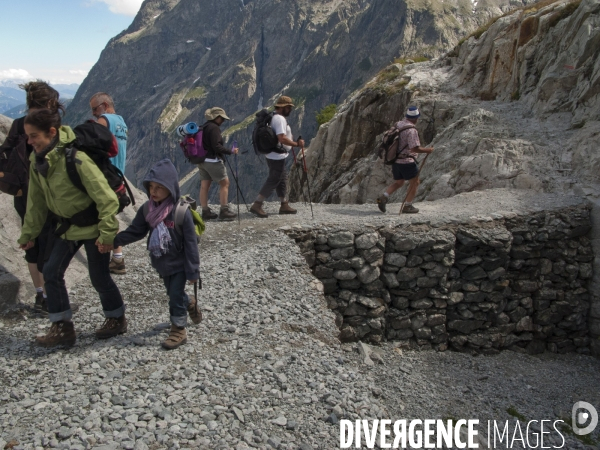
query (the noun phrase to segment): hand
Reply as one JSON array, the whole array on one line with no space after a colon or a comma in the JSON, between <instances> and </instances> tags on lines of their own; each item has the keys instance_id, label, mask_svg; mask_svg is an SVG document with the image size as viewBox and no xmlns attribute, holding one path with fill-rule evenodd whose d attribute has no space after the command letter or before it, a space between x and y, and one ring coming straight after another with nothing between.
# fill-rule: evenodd
<instances>
[{"instance_id":1,"label":"hand","mask_svg":"<svg viewBox=\"0 0 600 450\"><path fill-rule=\"evenodd\" d=\"M21 244L19 248L25 251L26 251L30 249L35 245L34 241L30 241L25 244Z\"/></svg>"},{"instance_id":2,"label":"hand","mask_svg":"<svg viewBox=\"0 0 600 450\"><path fill-rule=\"evenodd\" d=\"M239 148L235 147L233 147L231 151L232 151L233 154L238 154L239 152Z\"/></svg>"},{"instance_id":3,"label":"hand","mask_svg":"<svg viewBox=\"0 0 600 450\"><path fill-rule=\"evenodd\" d=\"M112 251L114 247L112 244L103 244L98 241L100 240L96 240L95 244L98 248L99 252L103 254Z\"/></svg>"},{"instance_id":4,"label":"hand","mask_svg":"<svg viewBox=\"0 0 600 450\"><path fill-rule=\"evenodd\" d=\"M297 144L298 147L303 148L305 144L305 141L302 139L298 139Z\"/></svg>"},{"instance_id":5,"label":"hand","mask_svg":"<svg viewBox=\"0 0 600 450\"><path fill-rule=\"evenodd\" d=\"M192 285L196 283L198 281L196 280L188 280L188 284Z\"/></svg>"},{"instance_id":6,"label":"hand","mask_svg":"<svg viewBox=\"0 0 600 450\"><path fill-rule=\"evenodd\" d=\"M431 154L434 150L434 148L432 147L427 148L427 151L428 149L427 154Z\"/></svg>"}]
</instances>

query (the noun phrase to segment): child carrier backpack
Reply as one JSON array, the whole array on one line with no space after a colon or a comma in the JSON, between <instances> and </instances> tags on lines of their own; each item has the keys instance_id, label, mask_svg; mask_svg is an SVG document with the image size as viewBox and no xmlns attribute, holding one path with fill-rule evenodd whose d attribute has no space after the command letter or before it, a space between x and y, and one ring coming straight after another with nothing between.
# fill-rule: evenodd
<instances>
[{"instance_id":1,"label":"child carrier backpack","mask_svg":"<svg viewBox=\"0 0 600 450\"><path fill-rule=\"evenodd\" d=\"M188 134L180 133L184 139L180 142L180 146L187 160L193 164L199 164L204 162L207 155L207 151L204 147L203 142L203 129L196 126L197 131L193 134Z\"/></svg>"},{"instance_id":2,"label":"child carrier backpack","mask_svg":"<svg viewBox=\"0 0 600 450\"><path fill-rule=\"evenodd\" d=\"M396 125L385 132L379 147L379 157L383 159L385 165L392 165L399 157L410 157L410 155L404 152L408 149L407 148L399 149L399 139L401 132L415 127L415 125L411 124L398 128Z\"/></svg>"},{"instance_id":3,"label":"child carrier backpack","mask_svg":"<svg viewBox=\"0 0 600 450\"><path fill-rule=\"evenodd\" d=\"M24 128L24 119L21 118L16 120L5 141L0 148L0 191L13 196L23 196L26 192L29 180L29 171L30 163L27 150L27 138Z\"/></svg>"},{"instance_id":4,"label":"child carrier backpack","mask_svg":"<svg viewBox=\"0 0 600 450\"><path fill-rule=\"evenodd\" d=\"M191 196L186 195L180 197L175 207L173 214L175 229L178 234L183 235L182 229L186 210L189 209L193 220L198 241L200 237L205 231L205 224L200 214L196 211L197 205L196 201ZM142 206L144 218L147 217L149 210L149 202L147 202Z\"/></svg>"},{"instance_id":5,"label":"child carrier backpack","mask_svg":"<svg viewBox=\"0 0 600 450\"><path fill-rule=\"evenodd\" d=\"M271 122L275 112L270 112L266 109L263 109L256 114L256 121L252 136L252 141L255 152L258 155L263 154L268 154L272 152L281 153L285 152L279 142L279 140L275 132L271 127Z\"/></svg>"},{"instance_id":6,"label":"child carrier backpack","mask_svg":"<svg viewBox=\"0 0 600 450\"><path fill-rule=\"evenodd\" d=\"M115 193L119 202L118 213L122 212L125 207L131 204L135 205L134 196L122 172L110 162L109 158L116 156L118 152L118 145L116 139L107 127L92 121L88 121L74 128L76 139L65 148L66 170L70 180L75 187L88 194L76 167L78 163L76 156L78 151L83 152L89 156L102 172L111 188ZM55 217L61 225L54 233L58 235L64 234L72 224L81 227L94 225L100 222L98 212L94 202L88 208L77 213L70 218Z\"/></svg>"}]
</instances>

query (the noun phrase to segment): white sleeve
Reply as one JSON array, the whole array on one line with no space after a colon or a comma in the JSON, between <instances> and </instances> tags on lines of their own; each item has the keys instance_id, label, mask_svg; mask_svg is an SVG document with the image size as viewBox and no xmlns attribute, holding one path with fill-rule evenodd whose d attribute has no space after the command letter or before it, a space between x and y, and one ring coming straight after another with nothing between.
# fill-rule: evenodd
<instances>
[{"instance_id":1,"label":"white sleeve","mask_svg":"<svg viewBox=\"0 0 600 450\"><path fill-rule=\"evenodd\" d=\"M276 135L281 135L279 134L287 135L287 122L284 117L278 114L277 114L275 115L274 115L271 122L271 126L274 131L275 131Z\"/></svg>"}]
</instances>

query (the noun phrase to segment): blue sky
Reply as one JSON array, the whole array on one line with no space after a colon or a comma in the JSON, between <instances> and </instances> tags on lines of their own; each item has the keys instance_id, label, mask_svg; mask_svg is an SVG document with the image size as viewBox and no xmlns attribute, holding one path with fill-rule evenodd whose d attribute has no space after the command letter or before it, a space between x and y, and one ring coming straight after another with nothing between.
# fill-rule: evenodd
<instances>
[{"instance_id":1,"label":"blue sky","mask_svg":"<svg viewBox=\"0 0 600 450\"><path fill-rule=\"evenodd\" d=\"M109 40L130 25L143 0L0 0L0 14L2 18L0 26L0 80L11 78L40 78L55 83L81 83L87 73L95 63Z\"/></svg>"}]
</instances>

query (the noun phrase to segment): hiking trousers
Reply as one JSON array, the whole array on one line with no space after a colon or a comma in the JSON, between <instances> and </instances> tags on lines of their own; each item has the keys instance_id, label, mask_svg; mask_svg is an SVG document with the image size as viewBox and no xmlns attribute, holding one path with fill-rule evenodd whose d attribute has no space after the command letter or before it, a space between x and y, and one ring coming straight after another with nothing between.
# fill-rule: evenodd
<instances>
[{"instance_id":1,"label":"hiking trousers","mask_svg":"<svg viewBox=\"0 0 600 450\"><path fill-rule=\"evenodd\" d=\"M287 178L287 172L285 168L286 159L276 160L266 159L269 170L269 173L266 181L258 194L268 198L275 189L277 196L281 198L286 196Z\"/></svg>"},{"instance_id":2,"label":"hiking trousers","mask_svg":"<svg viewBox=\"0 0 600 450\"><path fill-rule=\"evenodd\" d=\"M186 281L186 273L183 271L172 275L162 277L169 297L169 303L170 319L172 324L179 327L187 327L187 308L190 300L188 296L185 292Z\"/></svg>"},{"instance_id":3,"label":"hiking trousers","mask_svg":"<svg viewBox=\"0 0 600 450\"><path fill-rule=\"evenodd\" d=\"M47 297L47 302L50 322L54 322L72 319L72 313L64 278L65 273L71 261L79 249L84 246L87 255L89 276L94 288L99 294L105 318L118 318L124 315L125 307L120 291L112 279L109 271L110 253L101 254L95 244L96 239L76 241L70 241L57 237L48 260L44 265L43 272Z\"/></svg>"}]
</instances>

